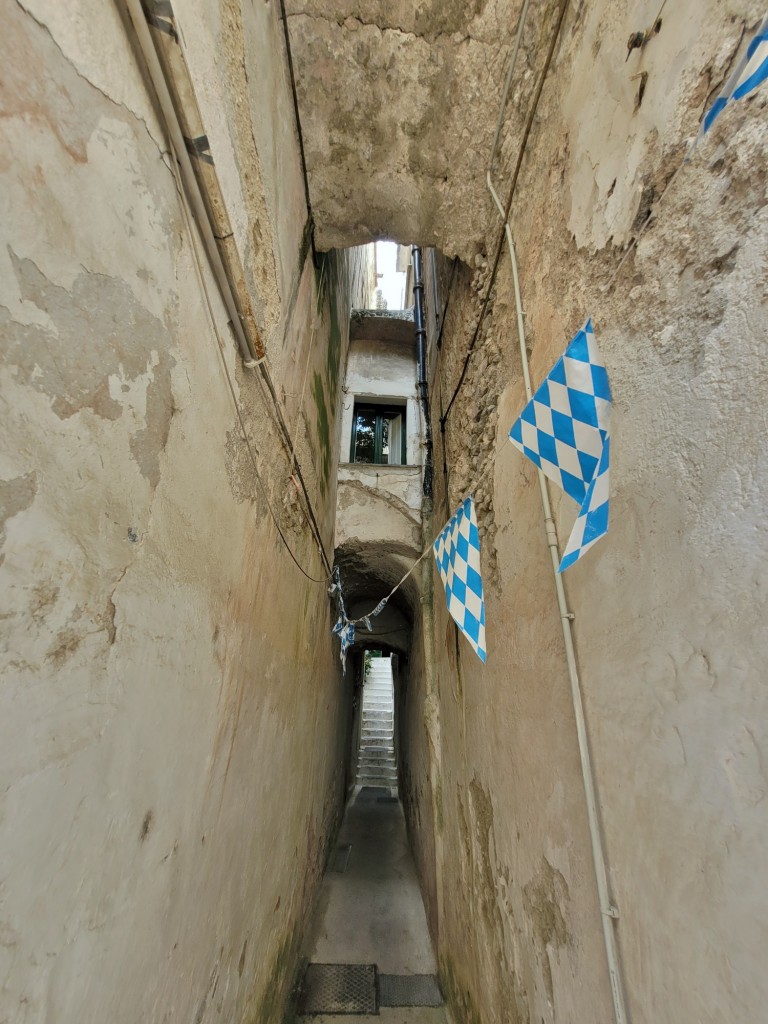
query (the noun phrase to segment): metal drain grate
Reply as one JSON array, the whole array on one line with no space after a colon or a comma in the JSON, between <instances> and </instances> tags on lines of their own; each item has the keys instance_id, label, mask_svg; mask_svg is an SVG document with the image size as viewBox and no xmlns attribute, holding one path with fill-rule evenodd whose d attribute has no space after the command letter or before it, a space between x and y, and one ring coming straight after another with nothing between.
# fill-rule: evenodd
<instances>
[{"instance_id":1,"label":"metal drain grate","mask_svg":"<svg viewBox=\"0 0 768 1024\"><path fill-rule=\"evenodd\" d=\"M379 982L379 1002L381 1006L390 1007L434 1007L441 1006L443 1002L436 977L430 974L418 975L396 975L380 974L378 978Z\"/></svg>"},{"instance_id":2,"label":"metal drain grate","mask_svg":"<svg viewBox=\"0 0 768 1024\"><path fill-rule=\"evenodd\" d=\"M331 858L330 871L336 873L345 873L349 863L351 852L351 845L341 845L336 847Z\"/></svg>"},{"instance_id":3,"label":"metal drain grate","mask_svg":"<svg viewBox=\"0 0 768 1024\"><path fill-rule=\"evenodd\" d=\"M299 999L298 1014L303 1015L334 1014L378 1014L376 975L376 965L340 964L313 964L308 965L304 978Z\"/></svg>"}]
</instances>

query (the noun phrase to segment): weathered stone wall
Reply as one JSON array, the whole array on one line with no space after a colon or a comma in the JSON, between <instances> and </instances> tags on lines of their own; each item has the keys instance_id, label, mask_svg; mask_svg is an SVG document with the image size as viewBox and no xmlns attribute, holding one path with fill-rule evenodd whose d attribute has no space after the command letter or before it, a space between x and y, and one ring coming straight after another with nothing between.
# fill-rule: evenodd
<instances>
[{"instance_id":1,"label":"weathered stone wall","mask_svg":"<svg viewBox=\"0 0 768 1024\"><path fill-rule=\"evenodd\" d=\"M267 512L269 502L298 561L316 578L324 576L268 393L254 371L243 370L213 279L180 204L163 131L116 5L83 0L62 5L46 0L3 3L0 312L2 427L0 432L1 776L0 1020L21 1022L278 1021L292 976L298 940L340 808L348 694L330 637L331 611L324 585L307 581L293 564ZM370 275L364 254L325 258L316 270L304 244L306 213L278 23L271 6L223 4L179 4L186 52L268 353L268 362L329 552L332 548L338 425L338 370L345 356L349 308L365 304ZM263 488L243 436L227 377L232 381ZM310 381L299 410L306 365Z\"/></svg>"},{"instance_id":2,"label":"weathered stone wall","mask_svg":"<svg viewBox=\"0 0 768 1024\"><path fill-rule=\"evenodd\" d=\"M491 209L477 186L483 179L496 119L499 90L522 0L430 0L417 4L402 0L382 4L374 0L287 0L289 28L297 71L297 84L319 243L323 247L357 244L379 238L394 238L404 243L419 242L468 259L482 241Z\"/></svg>"},{"instance_id":3,"label":"weathered stone wall","mask_svg":"<svg viewBox=\"0 0 768 1024\"><path fill-rule=\"evenodd\" d=\"M759 865L768 846L765 800L765 567L764 340L766 332L766 91L724 113L691 162L670 182L706 105L723 80L742 39L765 13L759 4L722 0L665 6L660 31L625 63L628 35L651 26L660 4L601 0L571 7L534 125L512 214L534 382L539 382L588 315L592 317L614 391L610 534L564 576L574 626L632 1020L660 1022L760 1020L768 993L762 963L768 908ZM435 652L440 694L443 912L439 924L441 975L462 1020L609 1021L612 1014L566 666L535 470L510 444L478 487L490 656L484 668L461 638L435 595ZM445 499L439 430L434 525L435 533L488 461L524 404L508 257L505 253L490 318L447 426L449 493ZM433 396L434 422L453 391L479 308L495 236L490 235L476 267L457 272ZM530 91L514 86L500 179L505 189ZM564 546L577 510L552 487L559 538ZM541 29L540 43L525 60L540 66L547 40L539 5L533 5L531 34ZM651 207L657 215L613 283L611 278Z\"/></svg>"},{"instance_id":4,"label":"weathered stone wall","mask_svg":"<svg viewBox=\"0 0 768 1024\"><path fill-rule=\"evenodd\" d=\"M441 882L443 828L440 711L433 634L434 625L433 600L444 601L444 592L433 570L432 553L414 571L411 642L403 660L396 693L397 705L399 793L404 808L407 828L421 886L429 926L435 949L439 949L444 891ZM453 263L431 250L424 254L423 265L424 281L427 372L432 383L437 381L435 370L439 356L437 345L439 326L436 303L441 314L445 307L446 287L453 269ZM422 518L420 551L430 546L433 536L432 501L422 495L424 474L420 473L419 484ZM457 751L445 752L449 758L455 758ZM435 408L440 405L438 392Z\"/></svg>"},{"instance_id":5,"label":"weathered stone wall","mask_svg":"<svg viewBox=\"0 0 768 1024\"><path fill-rule=\"evenodd\" d=\"M429 627L429 615L416 614L406 658L401 658L395 691L396 701L398 772L398 792L404 808L409 837L416 864L433 942L437 947L439 922L434 819L436 804L433 792L432 760L434 752L429 733L429 720L425 712L430 691L429 644L425 644L425 627ZM430 593L427 589L426 606L427 612Z\"/></svg>"}]
</instances>

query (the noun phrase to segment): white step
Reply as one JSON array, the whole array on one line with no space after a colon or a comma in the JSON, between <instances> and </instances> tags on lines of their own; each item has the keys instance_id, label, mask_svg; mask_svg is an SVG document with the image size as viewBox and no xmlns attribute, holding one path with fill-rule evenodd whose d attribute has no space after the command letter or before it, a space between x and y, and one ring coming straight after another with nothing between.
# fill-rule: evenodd
<instances>
[{"instance_id":1,"label":"white step","mask_svg":"<svg viewBox=\"0 0 768 1024\"><path fill-rule=\"evenodd\" d=\"M395 756L392 748L379 748L363 747L360 751L360 759L364 759L395 763Z\"/></svg>"}]
</instances>

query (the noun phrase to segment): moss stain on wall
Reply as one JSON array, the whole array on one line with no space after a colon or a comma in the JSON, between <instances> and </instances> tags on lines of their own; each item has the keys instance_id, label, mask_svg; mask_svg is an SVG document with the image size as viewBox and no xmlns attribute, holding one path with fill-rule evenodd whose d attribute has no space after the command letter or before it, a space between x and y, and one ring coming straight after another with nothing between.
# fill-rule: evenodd
<instances>
[{"instance_id":1,"label":"moss stain on wall","mask_svg":"<svg viewBox=\"0 0 768 1024\"><path fill-rule=\"evenodd\" d=\"M313 374L312 393L316 408L316 420L317 434L320 451L320 484L322 496L326 495L333 468L331 426L335 419L338 402L339 389L338 385L343 345L343 339L338 312L340 277L338 270L338 257L335 252L322 255L320 268L316 268L316 280L320 310L327 305L328 315L328 341L323 375L317 371Z\"/></svg>"}]
</instances>

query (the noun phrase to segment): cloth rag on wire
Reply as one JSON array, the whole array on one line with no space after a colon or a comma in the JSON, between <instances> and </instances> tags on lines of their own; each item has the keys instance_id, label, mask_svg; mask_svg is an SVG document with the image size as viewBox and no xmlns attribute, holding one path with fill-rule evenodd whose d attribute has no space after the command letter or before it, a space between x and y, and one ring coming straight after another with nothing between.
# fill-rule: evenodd
<instances>
[{"instance_id":1,"label":"cloth rag on wire","mask_svg":"<svg viewBox=\"0 0 768 1024\"><path fill-rule=\"evenodd\" d=\"M464 500L433 543L433 551L439 574L445 588L448 611L483 663L486 662L485 613L480 561L480 542L473 500L471 496Z\"/></svg>"},{"instance_id":2,"label":"cloth rag on wire","mask_svg":"<svg viewBox=\"0 0 768 1024\"><path fill-rule=\"evenodd\" d=\"M383 609L387 602L388 598L383 599L372 612L358 619L349 619L347 615L339 567L335 566L333 570L333 583L328 589L328 594L336 597L339 616L335 624L332 628L332 633L340 637L340 658L344 675L346 671L346 658L348 650L355 642L355 625L361 622L368 631L372 631L371 619Z\"/></svg>"},{"instance_id":3,"label":"cloth rag on wire","mask_svg":"<svg viewBox=\"0 0 768 1024\"><path fill-rule=\"evenodd\" d=\"M339 616L335 624L332 628L332 633L339 636L341 645L340 652L340 657L343 673L346 673L346 658L348 650L355 642L355 624L347 618L343 590L338 566L334 566L333 573L333 583L328 589L328 594L336 597Z\"/></svg>"},{"instance_id":4,"label":"cloth rag on wire","mask_svg":"<svg viewBox=\"0 0 768 1024\"><path fill-rule=\"evenodd\" d=\"M517 448L580 505L580 511L559 566L560 573L581 558L608 529L609 498L610 418L611 396L607 373L596 343L591 320L578 332L511 428L509 438Z\"/></svg>"},{"instance_id":5,"label":"cloth rag on wire","mask_svg":"<svg viewBox=\"0 0 768 1024\"><path fill-rule=\"evenodd\" d=\"M340 615L332 630L333 633L339 636L341 644L340 656L342 665L343 672L345 673L346 667L346 658L348 650L354 643L355 639L355 627L353 623L341 615Z\"/></svg>"},{"instance_id":6,"label":"cloth rag on wire","mask_svg":"<svg viewBox=\"0 0 768 1024\"><path fill-rule=\"evenodd\" d=\"M705 116L702 122L697 141L705 134L722 111L730 102L743 98L759 86L768 76L768 14L764 19L750 43L745 54L739 62Z\"/></svg>"}]
</instances>

